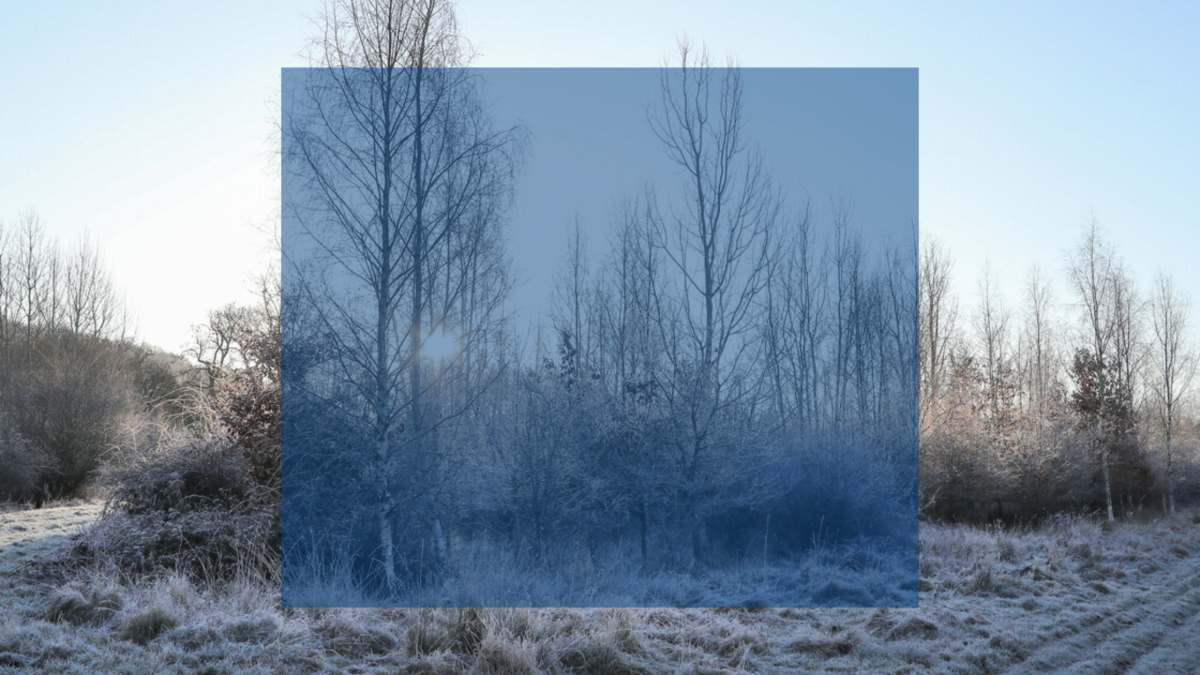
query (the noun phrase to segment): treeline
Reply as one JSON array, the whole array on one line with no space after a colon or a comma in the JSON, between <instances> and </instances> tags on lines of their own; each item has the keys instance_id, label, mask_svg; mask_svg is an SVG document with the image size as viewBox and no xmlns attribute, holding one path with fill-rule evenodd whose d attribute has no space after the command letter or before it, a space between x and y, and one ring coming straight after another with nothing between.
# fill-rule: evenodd
<instances>
[{"instance_id":1,"label":"treeline","mask_svg":"<svg viewBox=\"0 0 1200 675\"><path fill-rule=\"evenodd\" d=\"M554 316L531 355L517 349L510 320L501 312L510 283L501 233L526 131L496 127L480 103L478 73L450 67L465 64L454 33L452 6L435 2L402 24L415 35L385 36L393 27L352 20L356 2L332 4L317 69L284 74L283 490L285 603L296 588L326 583L328 571L349 565L349 587L391 597L434 588L497 558L547 578L609 559L637 561L643 570L733 567L752 556L763 565L799 554L816 541L915 539L916 477L917 291L915 239L871 242L858 235L850 201L835 201L824 219L806 204L788 204L743 133L742 81L738 69L712 69L708 55L683 44L680 67L664 69L651 127L685 178L677 185L652 186L613 215L608 256L592 262L577 227L561 269ZM384 36L419 49L381 53Z\"/></svg>"},{"instance_id":2,"label":"treeline","mask_svg":"<svg viewBox=\"0 0 1200 675\"><path fill-rule=\"evenodd\" d=\"M229 437L235 427L243 432L232 437L248 457L262 457L254 464L264 483L278 484L278 354L279 346L278 317L278 280L264 283L262 304L249 307L230 306L211 313L209 323L194 328L195 340L188 353L195 362L135 342L123 301L97 245L83 239L67 247L48 238L39 216L31 210L10 223L0 222L0 499L42 503L51 499L79 496L108 470L116 470L159 446L164 437L180 432L198 436Z\"/></svg>"},{"instance_id":3,"label":"treeline","mask_svg":"<svg viewBox=\"0 0 1200 675\"><path fill-rule=\"evenodd\" d=\"M810 210L795 231L799 238L774 241L778 256L766 261L745 332L719 353L723 361L710 389L704 388L704 332L688 335L687 292L667 253L652 246L658 222L626 212L615 223L610 254L590 273L573 237L558 287L560 303L549 328L555 341L540 351L533 366L510 366L487 401L489 463L465 474L473 486L492 485L497 489L469 489L470 527L503 534L509 547L528 547L535 559L552 549L568 556L626 542L643 565L733 564L738 558L777 560L801 553L819 537L831 542L905 533L905 488L915 488L915 369L911 262L904 249L885 251L894 266L866 264L864 241L837 223L821 228Z\"/></svg>"},{"instance_id":4,"label":"treeline","mask_svg":"<svg viewBox=\"0 0 1200 675\"><path fill-rule=\"evenodd\" d=\"M113 457L141 442L136 419L156 411L166 411L176 404L178 364L171 357L132 344L124 305L96 246L85 238L68 247L48 239L37 213L30 211L10 223L0 223L0 452L3 456L0 497L40 501L78 494L89 482L105 457Z\"/></svg>"},{"instance_id":5,"label":"treeline","mask_svg":"<svg viewBox=\"0 0 1200 675\"><path fill-rule=\"evenodd\" d=\"M207 322L193 328L193 342L187 350L188 362L176 355L162 362L171 370L163 373L161 395L142 390L139 408L112 423L121 430L122 445L108 447L85 482L99 486L105 499L105 515L45 566L46 573L68 579L93 569L120 569L123 574L156 576L170 570L206 582L232 578L257 578L268 584L278 581L280 537L280 289L278 276L271 270L259 280L259 301L246 306L230 305L210 312ZM140 372L138 364L125 364L130 375Z\"/></svg>"},{"instance_id":6,"label":"treeline","mask_svg":"<svg viewBox=\"0 0 1200 675\"><path fill-rule=\"evenodd\" d=\"M1030 522L1060 511L1095 511L1111 519L1148 507L1173 511L1176 502L1200 499L1200 437L1197 433L1195 330L1187 298L1167 275L1159 274L1148 289L1139 289L1133 275L1093 220L1067 255L1066 278L1071 297L1054 298L1049 278L1034 268L1020 287L1020 308L1010 309L991 270L983 271L973 314L962 317L951 285L952 259L934 240L922 248L920 276L921 491L925 515L948 520Z\"/></svg>"}]
</instances>

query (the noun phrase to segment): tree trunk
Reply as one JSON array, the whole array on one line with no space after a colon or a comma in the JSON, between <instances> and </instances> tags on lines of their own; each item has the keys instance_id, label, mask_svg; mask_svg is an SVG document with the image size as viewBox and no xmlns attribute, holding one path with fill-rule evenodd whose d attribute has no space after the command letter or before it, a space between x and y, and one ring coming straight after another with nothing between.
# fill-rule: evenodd
<instances>
[{"instance_id":1,"label":"tree trunk","mask_svg":"<svg viewBox=\"0 0 1200 675\"><path fill-rule=\"evenodd\" d=\"M384 574L389 592L396 591L394 539L394 507L389 478L390 464L390 424L388 414L390 391L388 366L389 356L387 327L389 322L389 300L392 290L390 210L390 198L392 179L390 133L385 133L383 140L383 189L380 200L381 260L380 278L376 299L377 308L375 344L376 349L375 380L376 389L375 412L376 440L376 474L378 482L378 524L383 557ZM390 76L384 85L383 106L385 129L390 129L390 104L391 82Z\"/></svg>"},{"instance_id":2,"label":"tree trunk","mask_svg":"<svg viewBox=\"0 0 1200 675\"><path fill-rule=\"evenodd\" d=\"M1107 520L1111 522L1115 521L1112 497L1109 458L1107 443L1105 442L1102 451L1102 467L1107 513Z\"/></svg>"},{"instance_id":3,"label":"tree trunk","mask_svg":"<svg viewBox=\"0 0 1200 675\"><path fill-rule=\"evenodd\" d=\"M1168 412L1168 421L1166 433L1167 488L1167 504L1169 509L1169 513L1174 514L1176 511L1174 494L1173 465L1171 442L1171 414Z\"/></svg>"},{"instance_id":4,"label":"tree trunk","mask_svg":"<svg viewBox=\"0 0 1200 675\"><path fill-rule=\"evenodd\" d=\"M640 506L638 517L639 521L640 549L641 557L643 568L648 565L647 550L647 520L646 505L643 500Z\"/></svg>"},{"instance_id":5,"label":"tree trunk","mask_svg":"<svg viewBox=\"0 0 1200 675\"><path fill-rule=\"evenodd\" d=\"M378 507L378 516L383 558L382 564L384 569L386 585L390 592L397 588L397 580L395 574L395 560L393 534L393 523L387 503L382 501Z\"/></svg>"}]
</instances>

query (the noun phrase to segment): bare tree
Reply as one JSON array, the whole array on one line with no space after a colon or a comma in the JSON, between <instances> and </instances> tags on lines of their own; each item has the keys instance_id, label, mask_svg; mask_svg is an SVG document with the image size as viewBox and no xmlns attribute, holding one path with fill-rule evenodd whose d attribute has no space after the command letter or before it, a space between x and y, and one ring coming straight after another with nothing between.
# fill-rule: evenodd
<instances>
[{"instance_id":1,"label":"bare tree","mask_svg":"<svg viewBox=\"0 0 1200 675\"><path fill-rule=\"evenodd\" d=\"M17 247L15 265L17 269L18 321L24 327L25 342L28 358L32 358L34 341L44 326L41 303L46 277L46 248L44 228L37 213L29 210L21 216L18 226L16 246Z\"/></svg>"},{"instance_id":2,"label":"bare tree","mask_svg":"<svg viewBox=\"0 0 1200 675\"><path fill-rule=\"evenodd\" d=\"M207 323L192 328L193 338L185 353L199 364L204 376L206 393L210 398L215 396L218 383L228 368L244 366L238 361L242 350L239 341L254 322L253 309L231 303L220 309L211 311Z\"/></svg>"},{"instance_id":3,"label":"bare tree","mask_svg":"<svg viewBox=\"0 0 1200 675\"><path fill-rule=\"evenodd\" d=\"M952 263L947 253L936 241L931 239L924 246L921 257L919 279L920 344L919 351L921 377L919 410L922 430L928 429L937 415L937 410L948 375L948 369L957 328L957 302L950 292Z\"/></svg>"},{"instance_id":4,"label":"bare tree","mask_svg":"<svg viewBox=\"0 0 1200 675\"><path fill-rule=\"evenodd\" d=\"M1052 298L1049 284L1039 269L1035 267L1029 271L1025 292L1026 307L1025 314L1024 341L1028 355L1027 362L1029 396L1033 406L1040 414L1044 414L1044 408L1051 384L1057 372L1057 361L1054 354L1054 345L1052 339L1054 328L1051 323L1051 312Z\"/></svg>"},{"instance_id":5,"label":"bare tree","mask_svg":"<svg viewBox=\"0 0 1200 675\"><path fill-rule=\"evenodd\" d=\"M1008 376L1009 364L1009 314L1002 301L997 284L988 262L979 283L980 304L975 319L975 325L983 353L984 378L986 382L989 413L994 430L1000 430L1006 411L1007 403L1004 384Z\"/></svg>"},{"instance_id":6,"label":"bare tree","mask_svg":"<svg viewBox=\"0 0 1200 675\"><path fill-rule=\"evenodd\" d=\"M7 414L18 429L49 461L40 475L40 488L48 484L55 494L72 494L85 485L118 434L117 418L136 408L130 375L131 345L126 341L117 298L98 248L85 244L72 251L47 238L42 222L35 210L20 215L15 232L0 230L0 414Z\"/></svg>"},{"instance_id":7,"label":"bare tree","mask_svg":"<svg viewBox=\"0 0 1200 675\"><path fill-rule=\"evenodd\" d=\"M17 281L13 261L13 256L9 249L11 238L11 232L4 222L0 220L0 363L7 363L11 358L15 327L18 315L16 285ZM4 386L7 373L7 368L0 368L0 388Z\"/></svg>"},{"instance_id":8,"label":"bare tree","mask_svg":"<svg viewBox=\"0 0 1200 675\"><path fill-rule=\"evenodd\" d=\"M587 238L577 215L574 224L568 234L566 259L555 280L556 295L553 299L555 320L560 336L564 330L573 344L571 368L580 373L591 366L588 362L589 353L587 335L590 331L588 315L592 305L592 290L588 265L588 247Z\"/></svg>"},{"instance_id":9,"label":"bare tree","mask_svg":"<svg viewBox=\"0 0 1200 675\"><path fill-rule=\"evenodd\" d=\"M841 424L847 417L851 385L855 385L856 391L861 391L861 346L859 326L862 305L860 295L863 289L862 274L864 255L861 239L850 229L853 216L853 201L841 196L836 200L831 198L832 237L828 243L833 276L832 305L832 316L834 347L832 380L833 386L832 402L834 424Z\"/></svg>"},{"instance_id":10,"label":"bare tree","mask_svg":"<svg viewBox=\"0 0 1200 675\"><path fill-rule=\"evenodd\" d=\"M704 510L698 500L709 481L713 450L722 444L716 437L718 417L740 398L732 389L749 355L749 334L773 254L774 232L781 208L777 192L764 167L759 152L745 148L741 71L732 64L724 70L713 69L710 56L703 47L697 52L686 39L679 44L679 66L662 69L660 99L650 114L650 125L672 161L681 169L686 183L681 207L666 218L655 218L655 242L676 271L673 299L677 312L672 319L660 321L660 329L673 373L670 392L678 421L687 431L679 440L685 508L690 513L693 556L702 552Z\"/></svg>"},{"instance_id":11,"label":"bare tree","mask_svg":"<svg viewBox=\"0 0 1200 675\"><path fill-rule=\"evenodd\" d=\"M314 60L326 69L311 71L301 93L285 111L284 131L291 136L291 164L312 200L290 205L315 254L326 262L327 277L305 271L304 286L334 344L337 377L357 391L362 410L345 410L370 428L369 468L382 558L377 562L390 591L398 590L395 534L401 512L430 537L438 557L446 550L436 509L439 466L437 434L441 423L457 416L472 397L459 397L457 410L438 410L446 373L464 373L461 362L448 369L429 361L422 352L431 336L458 342L456 359L480 357L489 319L507 285L494 235L519 139L513 130L493 131L478 99L474 75L463 69L468 55L456 28L453 3L443 0L340 0L327 6Z\"/></svg>"},{"instance_id":12,"label":"bare tree","mask_svg":"<svg viewBox=\"0 0 1200 675\"><path fill-rule=\"evenodd\" d=\"M1113 345L1112 358L1115 373L1121 389L1129 399L1124 403L1132 408L1134 402L1132 398L1137 388L1136 379L1145 356L1143 340L1143 304L1139 299L1135 283L1123 264L1116 264L1113 269L1112 290Z\"/></svg>"},{"instance_id":13,"label":"bare tree","mask_svg":"<svg viewBox=\"0 0 1200 675\"><path fill-rule=\"evenodd\" d=\"M1098 366L1101 381L1100 390L1106 390L1105 381L1109 376L1110 349L1117 328L1113 310L1115 255L1108 244L1101 237L1097 219L1093 216L1086 227L1083 237L1068 259L1069 275L1084 315L1085 339ZM1103 421L1107 416L1107 396L1100 396L1101 408L1097 416L1098 424L1099 450L1108 520L1114 521L1109 445Z\"/></svg>"},{"instance_id":14,"label":"bare tree","mask_svg":"<svg viewBox=\"0 0 1200 675\"><path fill-rule=\"evenodd\" d=\"M888 292L889 332L894 343L894 365L899 389L902 394L902 409L907 410L919 402L919 384L920 368L919 357L913 358L919 350L920 323L919 318L919 264L920 252L918 231L915 221L912 226L911 239L887 252L886 285Z\"/></svg>"},{"instance_id":15,"label":"bare tree","mask_svg":"<svg viewBox=\"0 0 1200 675\"><path fill-rule=\"evenodd\" d=\"M814 428L820 425L822 410L821 398L827 383L822 375L821 356L828 330L825 315L826 308L824 259L819 256L816 235L816 218L810 202L806 202L797 219L789 254L781 273L771 278L782 284L782 320L784 339L783 353L790 366L787 381L791 382L793 390L793 404L805 427Z\"/></svg>"},{"instance_id":16,"label":"bare tree","mask_svg":"<svg viewBox=\"0 0 1200 675\"><path fill-rule=\"evenodd\" d=\"M1185 340L1190 317L1190 301L1179 293L1170 277L1160 273L1156 279L1151 306L1151 316L1155 339L1153 354L1153 375L1151 387L1155 397L1160 420L1163 426L1165 446L1167 499L1169 512L1175 513L1174 473L1172 439L1173 431L1178 419L1181 402L1188 393L1198 366L1196 354L1190 350Z\"/></svg>"},{"instance_id":17,"label":"bare tree","mask_svg":"<svg viewBox=\"0 0 1200 675\"><path fill-rule=\"evenodd\" d=\"M111 279L104 268L103 261L98 245L93 245L85 234L75 246L66 265L65 276L65 325L73 335L104 336L114 328L120 317L120 310Z\"/></svg>"}]
</instances>

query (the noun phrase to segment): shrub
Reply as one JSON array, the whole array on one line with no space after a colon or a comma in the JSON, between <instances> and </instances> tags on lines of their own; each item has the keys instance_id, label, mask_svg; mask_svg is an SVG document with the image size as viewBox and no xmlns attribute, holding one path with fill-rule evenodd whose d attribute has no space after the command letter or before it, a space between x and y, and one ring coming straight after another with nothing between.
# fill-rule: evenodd
<instances>
[{"instance_id":1,"label":"shrub","mask_svg":"<svg viewBox=\"0 0 1200 675\"><path fill-rule=\"evenodd\" d=\"M51 494L68 497L78 496L94 477L109 449L120 444L124 423L138 412L137 394L130 375L130 364L138 350L127 343L48 331L31 345L19 347L1 367L11 369L0 396L4 401L4 411L13 427L45 456L45 469L39 474L39 482L46 482Z\"/></svg>"},{"instance_id":2,"label":"shrub","mask_svg":"<svg viewBox=\"0 0 1200 675\"><path fill-rule=\"evenodd\" d=\"M156 514L177 514L216 509L228 509L248 501L255 489L247 462L240 452L223 441L210 439L188 441L147 453L113 475L107 508L131 515Z\"/></svg>"},{"instance_id":3,"label":"shrub","mask_svg":"<svg viewBox=\"0 0 1200 675\"><path fill-rule=\"evenodd\" d=\"M176 571L196 578L229 578L247 572L274 578L278 573L280 536L278 526L278 503L257 488L242 454L223 441L190 439L143 455L111 476L111 488L104 518L71 547L68 560L112 564L129 573L149 574L161 571Z\"/></svg>"},{"instance_id":4,"label":"shrub","mask_svg":"<svg viewBox=\"0 0 1200 675\"><path fill-rule=\"evenodd\" d=\"M277 383L265 383L256 371L240 372L223 386L218 402L220 420L232 440L234 446L248 462L253 477L259 485L278 489L280 485L281 451L281 392Z\"/></svg>"},{"instance_id":5,"label":"shrub","mask_svg":"<svg viewBox=\"0 0 1200 675\"><path fill-rule=\"evenodd\" d=\"M209 510L186 513L170 518L156 513L133 516L121 513L109 514L71 548L70 556L76 561L112 564L126 572L137 574L150 574L163 571L175 571L197 578L232 578L243 572L250 571L271 576L277 574L277 559L265 543L278 536L269 529L270 518L255 508L241 508L229 511Z\"/></svg>"},{"instance_id":6,"label":"shrub","mask_svg":"<svg viewBox=\"0 0 1200 675\"><path fill-rule=\"evenodd\" d=\"M42 458L32 445L15 430L10 427L6 419L0 414L0 500L20 500L32 498Z\"/></svg>"}]
</instances>

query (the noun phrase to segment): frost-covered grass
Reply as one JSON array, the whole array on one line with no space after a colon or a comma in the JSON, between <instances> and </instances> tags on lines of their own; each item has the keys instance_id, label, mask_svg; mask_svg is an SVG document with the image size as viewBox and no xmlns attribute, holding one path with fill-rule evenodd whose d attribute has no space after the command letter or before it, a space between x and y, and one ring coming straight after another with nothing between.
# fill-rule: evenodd
<instances>
[{"instance_id":1,"label":"frost-covered grass","mask_svg":"<svg viewBox=\"0 0 1200 675\"><path fill-rule=\"evenodd\" d=\"M915 606L917 602L917 561L915 555L906 556L890 547L863 540L836 546L823 545L812 548L801 559L786 565L749 562L730 569L660 570L645 573L636 560L622 557L596 563L583 554L573 564L532 571L517 568L504 553L483 551L461 556L457 565L437 586L421 588L394 599L373 598L370 592L355 584L346 565L294 570L284 577L284 601L291 607L386 606L451 607L492 606L517 607L836 607Z\"/></svg>"},{"instance_id":2,"label":"frost-covered grass","mask_svg":"<svg viewBox=\"0 0 1200 675\"><path fill-rule=\"evenodd\" d=\"M36 511L0 510L0 672L95 673L716 673L720 672L999 673L1193 673L1200 658L1200 517L1193 513L1144 522L1124 522L1109 530L1085 518L1062 518L1038 530L1016 531L925 524L921 530L920 609L424 609L280 609L279 590L249 575L201 586L178 573L132 579L97 568L80 569L59 589L26 573L98 513L97 505L73 503Z\"/></svg>"}]
</instances>

